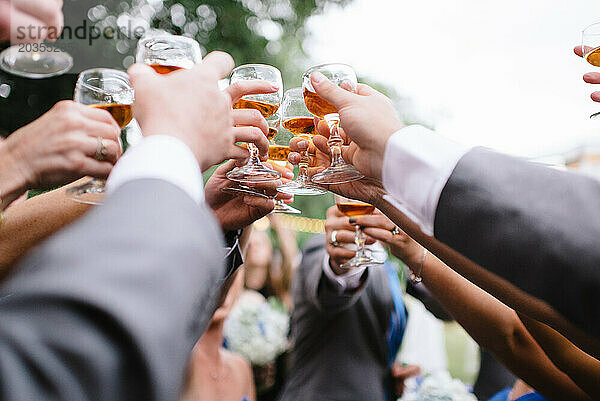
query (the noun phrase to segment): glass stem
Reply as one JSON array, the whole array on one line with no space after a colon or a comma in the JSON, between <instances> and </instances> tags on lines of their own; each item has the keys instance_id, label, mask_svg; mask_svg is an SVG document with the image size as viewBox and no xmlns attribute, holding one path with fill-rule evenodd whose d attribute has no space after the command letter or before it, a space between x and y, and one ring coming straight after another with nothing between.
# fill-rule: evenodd
<instances>
[{"instance_id":1,"label":"glass stem","mask_svg":"<svg viewBox=\"0 0 600 401\"><path fill-rule=\"evenodd\" d=\"M362 230L360 226L356 225L355 243L357 247L357 254L356 252L355 258L364 258L365 256L365 247L366 237Z\"/></svg>"},{"instance_id":2,"label":"glass stem","mask_svg":"<svg viewBox=\"0 0 600 401\"><path fill-rule=\"evenodd\" d=\"M333 167L345 164L341 154L341 147L343 143L343 140L339 134L339 114L330 114L325 116L325 119L329 127L330 133L328 144L331 150L331 167Z\"/></svg>"},{"instance_id":3,"label":"glass stem","mask_svg":"<svg viewBox=\"0 0 600 401\"><path fill-rule=\"evenodd\" d=\"M299 174L298 179L304 181L308 180L308 174L309 160L310 162L309 155L309 151L307 146L307 149L302 154L302 156L299 165ZM307 137L302 138L308 142L311 139Z\"/></svg>"},{"instance_id":4,"label":"glass stem","mask_svg":"<svg viewBox=\"0 0 600 401\"><path fill-rule=\"evenodd\" d=\"M260 161L258 148L252 143L247 143L250 156L247 165L260 165Z\"/></svg>"}]
</instances>

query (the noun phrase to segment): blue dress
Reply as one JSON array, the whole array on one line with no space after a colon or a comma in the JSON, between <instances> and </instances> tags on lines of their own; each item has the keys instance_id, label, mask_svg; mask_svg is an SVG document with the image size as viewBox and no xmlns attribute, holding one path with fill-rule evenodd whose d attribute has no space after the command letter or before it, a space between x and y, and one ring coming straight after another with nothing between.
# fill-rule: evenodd
<instances>
[{"instance_id":1,"label":"blue dress","mask_svg":"<svg viewBox=\"0 0 600 401\"><path fill-rule=\"evenodd\" d=\"M533 393L530 393L518 398L514 401L551 401L536 392ZM507 401L509 395L512 388L506 388L493 396L487 401Z\"/></svg>"}]
</instances>

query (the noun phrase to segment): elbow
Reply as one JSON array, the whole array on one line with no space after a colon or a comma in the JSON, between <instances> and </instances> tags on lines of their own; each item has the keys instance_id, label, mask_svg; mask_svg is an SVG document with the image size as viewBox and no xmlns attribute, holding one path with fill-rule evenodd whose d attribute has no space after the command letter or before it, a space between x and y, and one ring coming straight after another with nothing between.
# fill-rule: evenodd
<instances>
[{"instance_id":1,"label":"elbow","mask_svg":"<svg viewBox=\"0 0 600 401\"><path fill-rule=\"evenodd\" d=\"M501 360L506 361L517 360L527 355L530 349L531 344L533 340L532 338L523 326L508 324L496 337L494 340L489 342L487 349Z\"/></svg>"}]
</instances>

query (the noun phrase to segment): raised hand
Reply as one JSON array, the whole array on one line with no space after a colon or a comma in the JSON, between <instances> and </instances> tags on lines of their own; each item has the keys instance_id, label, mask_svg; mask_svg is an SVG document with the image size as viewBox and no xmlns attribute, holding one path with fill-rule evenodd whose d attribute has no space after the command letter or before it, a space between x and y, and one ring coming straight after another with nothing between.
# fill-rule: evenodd
<instances>
[{"instance_id":1,"label":"raised hand","mask_svg":"<svg viewBox=\"0 0 600 401\"><path fill-rule=\"evenodd\" d=\"M120 128L110 114L106 111L89 107L70 101L62 101L55 105L52 109L37 120L15 132L2 142L1 146L5 146L12 160L5 160L6 166L15 170L15 177L20 177L26 188L48 188L64 184L87 175L105 179L121 154L121 148L119 142ZM95 160L99 140L102 140L107 152L103 161Z\"/></svg>"},{"instance_id":2,"label":"raised hand","mask_svg":"<svg viewBox=\"0 0 600 401\"><path fill-rule=\"evenodd\" d=\"M313 137L313 142L307 141L301 137L295 137L290 140L290 147L292 151L289 156L289 161L295 165L299 164L301 157L301 153L308 148L311 155L308 171L309 178L322 171L330 165L331 159L331 155L327 141L329 134L329 130L326 121L319 121L315 123L317 135ZM370 203L374 203L381 199L385 192L379 179L368 177L348 183L323 186L330 191L346 197L359 200ZM355 154L358 148L357 145L349 141L343 129L340 129L339 132L345 143L342 147L342 153L347 163L354 163L350 156Z\"/></svg>"},{"instance_id":3,"label":"raised hand","mask_svg":"<svg viewBox=\"0 0 600 401\"><path fill-rule=\"evenodd\" d=\"M235 145L234 122L230 95L218 89L218 80L227 76L233 67L233 59L228 54L221 52L213 52L206 57L201 64L189 70L182 70L172 74L160 75L149 66L136 64L130 68L129 73L132 85L137 93L134 105L134 115L138 121L145 136L161 134L174 136L184 142L194 154L203 170L234 155L239 155L239 150Z\"/></svg>"},{"instance_id":4,"label":"raised hand","mask_svg":"<svg viewBox=\"0 0 600 401\"><path fill-rule=\"evenodd\" d=\"M340 265L344 264L355 256L356 252L341 245L346 244L355 244L355 224L350 224L349 218L340 212L336 206L331 206L327 212L327 219L325 224L326 240L326 249L329 255L332 269L336 274L346 273L348 270L341 269ZM335 238L339 245L331 244L332 234L335 230L336 233ZM367 235L366 244L372 244L376 241Z\"/></svg>"},{"instance_id":5,"label":"raised hand","mask_svg":"<svg viewBox=\"0 0 600 401\"><path fill-rule=\"evenodd\" d=\"M583 80L587 83L592 84L600 84L600 72L591 72L587 73L583 76ZM591 94L591 99L596 102L600 102L600 91L596 91ZM582 46L578 46L574 48L574 53L580 57L584 57L583 56Z\"/></svg>"},{"instance_id":6,"label":"raised hand","mask_svg":"<svg viewBox=\"0 0 600 401\"><path fill-rule=\"evenodd\" d=\"M403 127L390 100L385 96L367 85L359 84L355 93L343 89L335 85L320 73L316 72L311 75L311 82L318 95L335 106L340 114L341 123L349 139L357 145L346 148L343 154L344 159L352 164L366 176L381 179L381 174L385 147L390 136Z\"/></svg>"},{"instance_id":7,"label":"raised hand","mask_svg":"<svg viewBox=\"0 0 600 401\"><path fill-rule=\"evenodd\" d=\"M205 185L205 198L207 203L213 210L223 229L227 231L241 229L249 225L268 214L273 210L274 204L273 200L255 196L237 196L222 191L219 189L235 185L235 183L227 179L226 174L235 167L235 161L230 160L217 168ZM256 184L256 189L260 189L267 195L277 197L287 202L291 202L293 196L282 194L277 192L276 187L281 184L281 181L274 181L261 184ZM280 168L285 181L293 177L293 173L284 167L274 166L272 168Z\"/></svg>"}]
</instances>

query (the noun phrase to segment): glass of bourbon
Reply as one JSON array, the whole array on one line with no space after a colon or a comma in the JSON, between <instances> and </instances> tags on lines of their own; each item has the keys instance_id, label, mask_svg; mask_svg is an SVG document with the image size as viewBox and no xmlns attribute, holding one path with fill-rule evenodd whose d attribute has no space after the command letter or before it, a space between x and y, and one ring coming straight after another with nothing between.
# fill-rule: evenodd
<instances>
[{"instance_id":1,"label":"glass of bourbon","mask_svg":"<svg viewBox=\"0 0 600 401\"><path fill-rule=\"evenodd\" d=\"M136 62L146 64L150 66L159 74L168 74L175 71L183 69L190 69L202 62L202 54L200 46L195 40L189 37L164 34L166 35L153 36L140 39L138 43L136 54Z\"/></svg>"},{"instance_id":2,"label":"glass of bourbon","mask_svg":"<svg viewBox=\"0 0 600 401\"><path fill-rule=\"evenodd\" d=\"M254 109L259 111L266 120L278 111L282 99L283 91L283 83L280 71L273 66L261 64L248 64L237 67L233 70L230 77L230 85L240 81L249 80L263 80L268 82L273 86L279 89L275 92L260 94L245 95L233 105L233 109ZM248 162L245 166L235 168L227 174L227 178L233 181L244 183L257 183L268 182L277 180L281 177L280 173L265 166L260 161L258 148L252 143L248 143L248 148L250 155Z\"/></svg>"},{"instance_id":3,"label":"glass of bourbon","mask_svg":"<svg viewBox=\"0 0 600 401\"><path fill-rule=\"evenodd\" d=\"M382 261L374 258L367 251L365 245L366 237L360 225L356 223L355 228L355 243L357 248L356 255L350 260L339 267L344 269L351 270L358 267L371 265L382 264ZM373 205L360 201L343 197L344 196L336 195L336 205L339 211L350 218L365 215L371 214L375 211L375 207Z\"/></svg>"},{"instance_id":4,"label":"glass of bourbon","mask_svg":"<svg viewBox=\"0 0 600 401\"><path fill-rule=\"evenodd\" d=\"M105 68L96 68L81 72L77 81L74 93L74 101L81 104L108 111L122 130L133 120L133 112L132 107L134 100L134 90L130 84L128 75L124 72L117 70ZM104 193L105 180L91 179L90 181L79 186L67 189L67 192L73 196L73 200L83 203L94 204L100 204L96 197L90 196Z\"/></svg>"},{"instance_id":5,"label":"glass of bourbon","mask_svg":"<svg viewBox=\"0 0 600 401\"><path fill-rule=\"evenodd\" d=\"M600 67L600 23L596 23L589 26L583 30L582 35L582 50L584 59L591 65L596 67ZM595 119L600 119L600 111L591 115L590 118Z\"/></svg>"},{"instance_id":6,"label":"glass of bourbon","mask_svg":"<svg viewBox=\"0 0 600 401\"><path fill-rule=\"evenodd\" d=\"M312 182L322 185L339 184L358 180L364 177L355 167L344 162L341 153L342 146L344 142L339 133L340 116L335 106L325 100L318 95L312 85L311 80L312 73L320 72L333 83L347 90L354 92L357 87L357 78L353 68L345 64L334 63L332 64L325 64L313 67L306 71L303 76L303 94L305 103L308 110L315 116L325 120L329 127L330 133L328 144L331 150L331 163L328 168L312 177Z\"/></svg>"},{"instance_id":7,"label":"glass of bourbon","mask_svg":"<svg viewBox=\"0 0 600 401\"><path fill-rule=\"evenodd\" d=\"M300 136L306 141L310 143L315 133L314 116L307 110L304 100L302 87L287 90L284 95L281 107L282 123L283 128L291 133L295 136ZM299 165L299 176L293 181L278 187L278 191L293 195L320 195L326 193L327 191L311 182L308 174L308 170L310 162L309 150L307 149L302 155Z\"/></svg>"}]
</instances>

